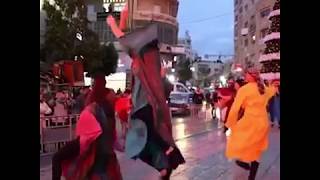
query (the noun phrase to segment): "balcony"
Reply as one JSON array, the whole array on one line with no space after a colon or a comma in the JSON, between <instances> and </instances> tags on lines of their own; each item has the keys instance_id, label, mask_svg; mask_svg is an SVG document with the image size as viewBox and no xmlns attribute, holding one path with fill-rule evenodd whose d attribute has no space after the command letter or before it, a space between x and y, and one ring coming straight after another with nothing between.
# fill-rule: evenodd
<instances>
[{"instance_id":1,"label":"balcony","mask_svg":"<svg viewBox=\"0 0 320 180\"><path fill-rule=\"evenodd\" d=\"M242 29L241 30L241 35L244 36L248 35L249 29L248 28L244 28Z\"/></svg>"},{"instance_id":2,"label":"balcony","mask_svg":"<svg viewBox=\"0 0 320 180\"><path fill-rule=\"evenodd\" d=\"M161 22L173 25L177 27L178 27L178 23L176 18L167 14L162 13L158 11L144 11L140 10L142 11L138 11L133 14L133 19L136 20L154 21Z\"/></svg>"}]
</instances>

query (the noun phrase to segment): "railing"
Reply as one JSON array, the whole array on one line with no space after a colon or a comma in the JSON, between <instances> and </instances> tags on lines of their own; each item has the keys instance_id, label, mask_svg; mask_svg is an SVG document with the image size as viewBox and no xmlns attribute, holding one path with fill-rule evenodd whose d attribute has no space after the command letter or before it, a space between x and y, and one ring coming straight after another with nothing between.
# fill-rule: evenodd
<instances>
[{"instance_id":1,"label":"railing","mask_svg":"<svg viewBox=\"0 0 320 180\"><path fill-rule=\"evenodd\" d=\"M162 13L151 11L139 10L141 11L138 11L133 14L134 18L134 19L149 20L153 20L170 24L176 26L177 28L179 24L178 23L176 18L170 15L163 13Z\"/></svg>"},{"instance_id":2,"label":"railing","mask_svg":"<svg viewBox=\"0 0 320 180\"><path fill-rule=\"evenodd\" d=\"M52 116L40 117L40 155L48 154L56 152L58 150L65 145L65 143L75 138L74 129L75 129L75 125L79 117L78 113L73 115L63 116Z\"/></svg>"},{"instance_id":3,"label":"railing","mask_svg":"<svg viewBox=\"0 0 320 180\"><path fill-rule=\"evenodd\" d=\"M72 114L74 115L62 116L52 116L40 117L40 156L55 153L67 143L75 138L75 129L76 123L79 118L79 114ZM204 103L200 105L190 104L190 111L192 119L205 119L205 121L217 120L212 118L211 109L209 104Z\"/></svg>"}]
</instances>

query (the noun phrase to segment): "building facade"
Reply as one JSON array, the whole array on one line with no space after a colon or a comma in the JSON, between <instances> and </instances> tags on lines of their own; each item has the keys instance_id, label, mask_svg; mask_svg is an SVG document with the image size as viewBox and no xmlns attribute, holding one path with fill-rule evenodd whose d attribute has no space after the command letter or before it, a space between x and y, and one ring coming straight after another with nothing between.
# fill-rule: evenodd
<instances>
[{"instance_id":1,"label":"building facade","mask_svg":"<svg viewBox=\"0 0 320 180\"><path fill-rule=\"evenodd\" d=\"M41 47L44 42L44 37L46 30L46 25L45 18L46 20L46 15L42 8L43 2L43 0L40 0L40 49Z\"/></svg>"},{"instance_id":2,"label":"building facade","mask_svg":"<svg viewBox=\"0 0 320 180\"><path fill-rule=\"evenodd\" d=\"M177 47L183 48L183 49L185 56L186 59L191 59L189 60L193 61L195 57L195 52L192 48L192 42L191 37L188 31L185 32L185 37L179 38L178 41Z\"/></svg>"},{"instance_id":3,"label":"building facade","mask_svg":"<svg viewBox=\"0 0 320 180\"><path fill-rule=\"evenodd\" d=\"M217 60L202 58L201 61L198 61L194 63L192 65L194 69L193 76L193 84L204 87L209 87L211 83L212 82L218 80L219 80L220 76L223 75L224 71L224 64L221 60Z\"/></svg>"},{"instance_id":4,"label":"building facade","mask_svg":"<svg viewBox=\"0 0 320 180\"><path fill-rule=\"evenodd\" d=\"M234 0L234 41L235 63L241 64L245 68L249 66L260 66L258 60L260 56L263 52L265 48L265 43L264 45L263 38L267 35L270 24L268 18L269 14L272 10L275 0Z\"/></svg>"},{"instance_id":5,"label":"building facade","mask_svg":"<svg viewBox=\"0 0 320 180\"><path fill-rule=\"evenodd\" d=\"M178 40L178 25L177 16L179 3L178 0L131 0L129 4L129 8L130 14L132 18L130 24L131 28L135 29L136 28L142 27L152 22L158 24L158 30L160 46L161 59L167 62L173 60L174 54L171 49L177 44Z\"/></svg>"}]
</instances>

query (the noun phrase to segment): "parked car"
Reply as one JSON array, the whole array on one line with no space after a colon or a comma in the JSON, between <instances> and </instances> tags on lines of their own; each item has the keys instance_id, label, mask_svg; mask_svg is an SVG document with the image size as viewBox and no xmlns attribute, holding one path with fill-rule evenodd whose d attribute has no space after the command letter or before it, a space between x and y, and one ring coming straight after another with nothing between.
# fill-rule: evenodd
<instances>
[{"instance_id":1,"label":"parked car","mask_svg":"<svg viewBox=\"0 0 320 180\"><path fill-rule=\"evenodd\" d=\"M192 101L193 94L192 92L188 90L188 88L181 83L175 82L177 83L173 83L174 89L173 87L173 91L170 94L170 99L169 103L170 109L173 114L186 114L190 113L190 104Z\"/></svg>"}]
</instances>

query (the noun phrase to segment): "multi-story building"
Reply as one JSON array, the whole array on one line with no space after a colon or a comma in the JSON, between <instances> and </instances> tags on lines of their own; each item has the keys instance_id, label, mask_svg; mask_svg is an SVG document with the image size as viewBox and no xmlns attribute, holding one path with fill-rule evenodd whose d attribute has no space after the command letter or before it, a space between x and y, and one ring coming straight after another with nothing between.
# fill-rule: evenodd
<instances>
[{"instance_id":1,"label":"multi-story building","mask_svg":"<svg viewBox=\"0 0 320 180\"><path fill-rule=\"evenodd\" d=\"M235 63L241 64L244 68L251 65L257 66L261 65L259 64L258 59L265 49L265 45L262 39L267 35L270 24L268 17L269 14L272 10L275 0L234 0L234 41Z\"/></svg>"},{"instance_id":2,"label":"multi-story building","mask_svg":"<svg viewBox=\"0 0 320 180\"><path fill-rule=\"evenodd\" d=\"M211 82L218 80L220 77L220 76L224 74L224 63L220 60L222 59L214 59L210 56L206 57L204 57L199 61L194 62L192 66L193 66L193 78L194 82L193 84L199 85L205 87L206 87L210 86Z\"/></svg>"},{"instance_id":3,"label":"multi-story building","mask_svg":"<svg viewBox=\"0 0 320 180\"><path fill-rule=\"evenodd\" d=\"M192 61L194 58L194 52L192 48L192 42L191 37L188 31L185 32L185 37L179 38L178 41L177 47L179 47L183 48L186 59L190 59Z\"/></svg>"},{"instance_id":4,"label":"multi-story building","mask_svg":"<svg viewBox=\"0 0 320 180\"><path fill-rule=\"evenodd\" d=\"M137 28L142 27L151 22L158 24L158 30L160 46L161 59L167 61L173 60L174 54L171 49L177 44L178 38L178 23L177 19L178 7L179 3L178 0L131 0L129 4L131 12L130 14L132 18L129 24L133 29Z\"/></svg>"}]
</instances>

